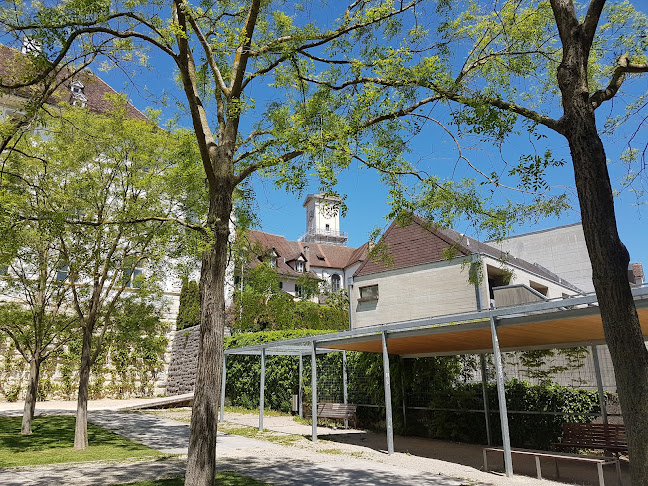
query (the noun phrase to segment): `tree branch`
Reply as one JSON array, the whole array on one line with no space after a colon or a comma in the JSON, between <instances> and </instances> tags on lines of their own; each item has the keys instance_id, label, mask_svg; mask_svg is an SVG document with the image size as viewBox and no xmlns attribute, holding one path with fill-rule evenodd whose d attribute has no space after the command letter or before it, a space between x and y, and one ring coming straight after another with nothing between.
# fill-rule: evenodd
<instances>
[{"instance_id":1,"label":"tree branch","mask_svg":"<svg viewBox=\"0 0 648 486\"><path fill-rule=\"evenodd\" d=\"M602 103L611 99L615 96L625 79L626 74L631 73L631 74L648 73L648 64L636 64L630 62L628 54L626 53L619 57L617 61L617 66L614 71L609 84L605 89L598 90L590 96L590 101L594 109L598 108Z\"/></svg>"}]
</instances>

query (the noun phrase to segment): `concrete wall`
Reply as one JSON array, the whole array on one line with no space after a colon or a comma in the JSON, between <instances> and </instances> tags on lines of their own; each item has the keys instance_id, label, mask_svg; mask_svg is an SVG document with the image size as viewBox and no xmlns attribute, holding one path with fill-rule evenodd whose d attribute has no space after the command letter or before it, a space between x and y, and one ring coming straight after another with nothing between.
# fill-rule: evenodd
<instances>
[{"instance_id":1,"label":"concrete wall","mask_svg":"<svg viewBox=\"0 0 648 486\"><path fill-rule=\"evenodd\" d=\"M467 268L462 272L459 260L452 260L374 274L355 278L352 294L353 327L357 328L387 323L476 310L476 294L474 286L468 282ZM358 302L360 288L378 284L379 299L374 301Z\"/></svg>"},{"instance_id":2,"label":"concrete wall","mask_svg":"<svg viewBox=\"0 0 648 486\"><path fill-rule=\"evenodd\" d=\"M568 281L585 292L593 292L592 272L586 246L582 227L580 223L510 237L500 242L490 242L489 244L511 254L516 257L541 265Z\"/></svg>"}]
</instances>

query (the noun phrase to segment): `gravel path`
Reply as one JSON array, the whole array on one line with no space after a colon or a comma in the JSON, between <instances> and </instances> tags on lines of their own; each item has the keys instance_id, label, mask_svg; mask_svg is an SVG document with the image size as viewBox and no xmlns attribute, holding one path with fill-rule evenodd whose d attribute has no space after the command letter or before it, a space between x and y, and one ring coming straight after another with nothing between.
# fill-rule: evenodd
<instances>
[{"instance_id":1,"label":"gravel path","mask_svg":"<svg viewBox=\"0 0 648 486\"><path fill-rule=\"evenodd\" d=\"M219 433L217 461L219 470L233 470L245 475L277 485L298 485L327 486L333 484L350 484L358 486L408 485L440 486L481 485L506 486L545 486L565 484L518 475L511 478L481 471L481 446L395 436L396 454L385 454L386 442L384 435L366 431L318 427L318 442L310 441L311 426L297 423L288 416L265 416L266 438L275 442ZM65 465L34 468L16 468L0 470L0 484L22 486L66 484L75 485L116 484L126 478L133 480L160 477L182 474L184 465L182 461L172 460L123 464L100 463ZM91 406L90 421L162 451L184 454L187 448L189 411L159 411L154 415L146 413L125 413L105 410L116 405L104 403ZM225 417L226 423L220 430L242 426L258 427L258 415L228 413ZM575 478L571 484L585 484L589 482L589 472L570 471L567 466L561 468L561 476ZM39 402L39 413L69 412L71 407L53 407L46 411ZM526 472L523 462L515 462L515 470L535 474L532 462ZM609 484L615 484L614 471L609 471ZM542 468L552 473L551 463ZM594 469L591 475L596 485L596 474ZM13 404L15 409L20 409L19 404ZM5 408L4 414L12 413Z\"/></svg>"}]
</instances>

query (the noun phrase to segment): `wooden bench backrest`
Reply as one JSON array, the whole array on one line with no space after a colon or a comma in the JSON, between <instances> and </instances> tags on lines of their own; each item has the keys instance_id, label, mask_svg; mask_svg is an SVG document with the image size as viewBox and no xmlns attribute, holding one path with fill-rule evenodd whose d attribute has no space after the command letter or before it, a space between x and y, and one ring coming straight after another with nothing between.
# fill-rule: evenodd
<instances>
[{"instance_id":1,"label":"wooden bench backrest","mask_svg":"<svg viewBox=\"0 0 648 486\"><path fill-rule=\"evenodd\" d=\"M588 447L606 449L622 449L627 448L627 439L624 425L616 424L596 424L564 423L562 431L563 433L562 442L565 443L581 445L585 448Z\"/></svg>"},{"instance_id":2,"label":"wooden bench backrest","mask_svg":"<svg viewBox=\"0 0 648 486\"><path fill-rule=\"evenodd\" d=\"M317 413L318 415L329 416L336 416L345 417L349 415L355 414L357 409L357 405L353 404L326 403L325 403L318 403Z\"/></svg>"}]
</instances>

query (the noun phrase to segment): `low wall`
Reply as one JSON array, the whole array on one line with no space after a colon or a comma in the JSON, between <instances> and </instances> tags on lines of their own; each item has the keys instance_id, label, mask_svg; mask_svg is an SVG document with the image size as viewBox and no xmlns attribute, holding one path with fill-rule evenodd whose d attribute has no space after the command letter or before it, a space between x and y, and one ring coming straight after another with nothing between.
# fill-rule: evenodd
<instances>
[{"instance_id":1,"label":"low wall","mask_svg":"<svg viewBox=\"0 0 648 486\"><path fill-rule=\"evenodd\" d=\"M189 328L177 331L171 337L171 353L169 365L166 376L166 395L169 396L183 394L193 392L197 367L198 356L200 337L200 326L194 326Z\"/></svg>"}]
</instances>

